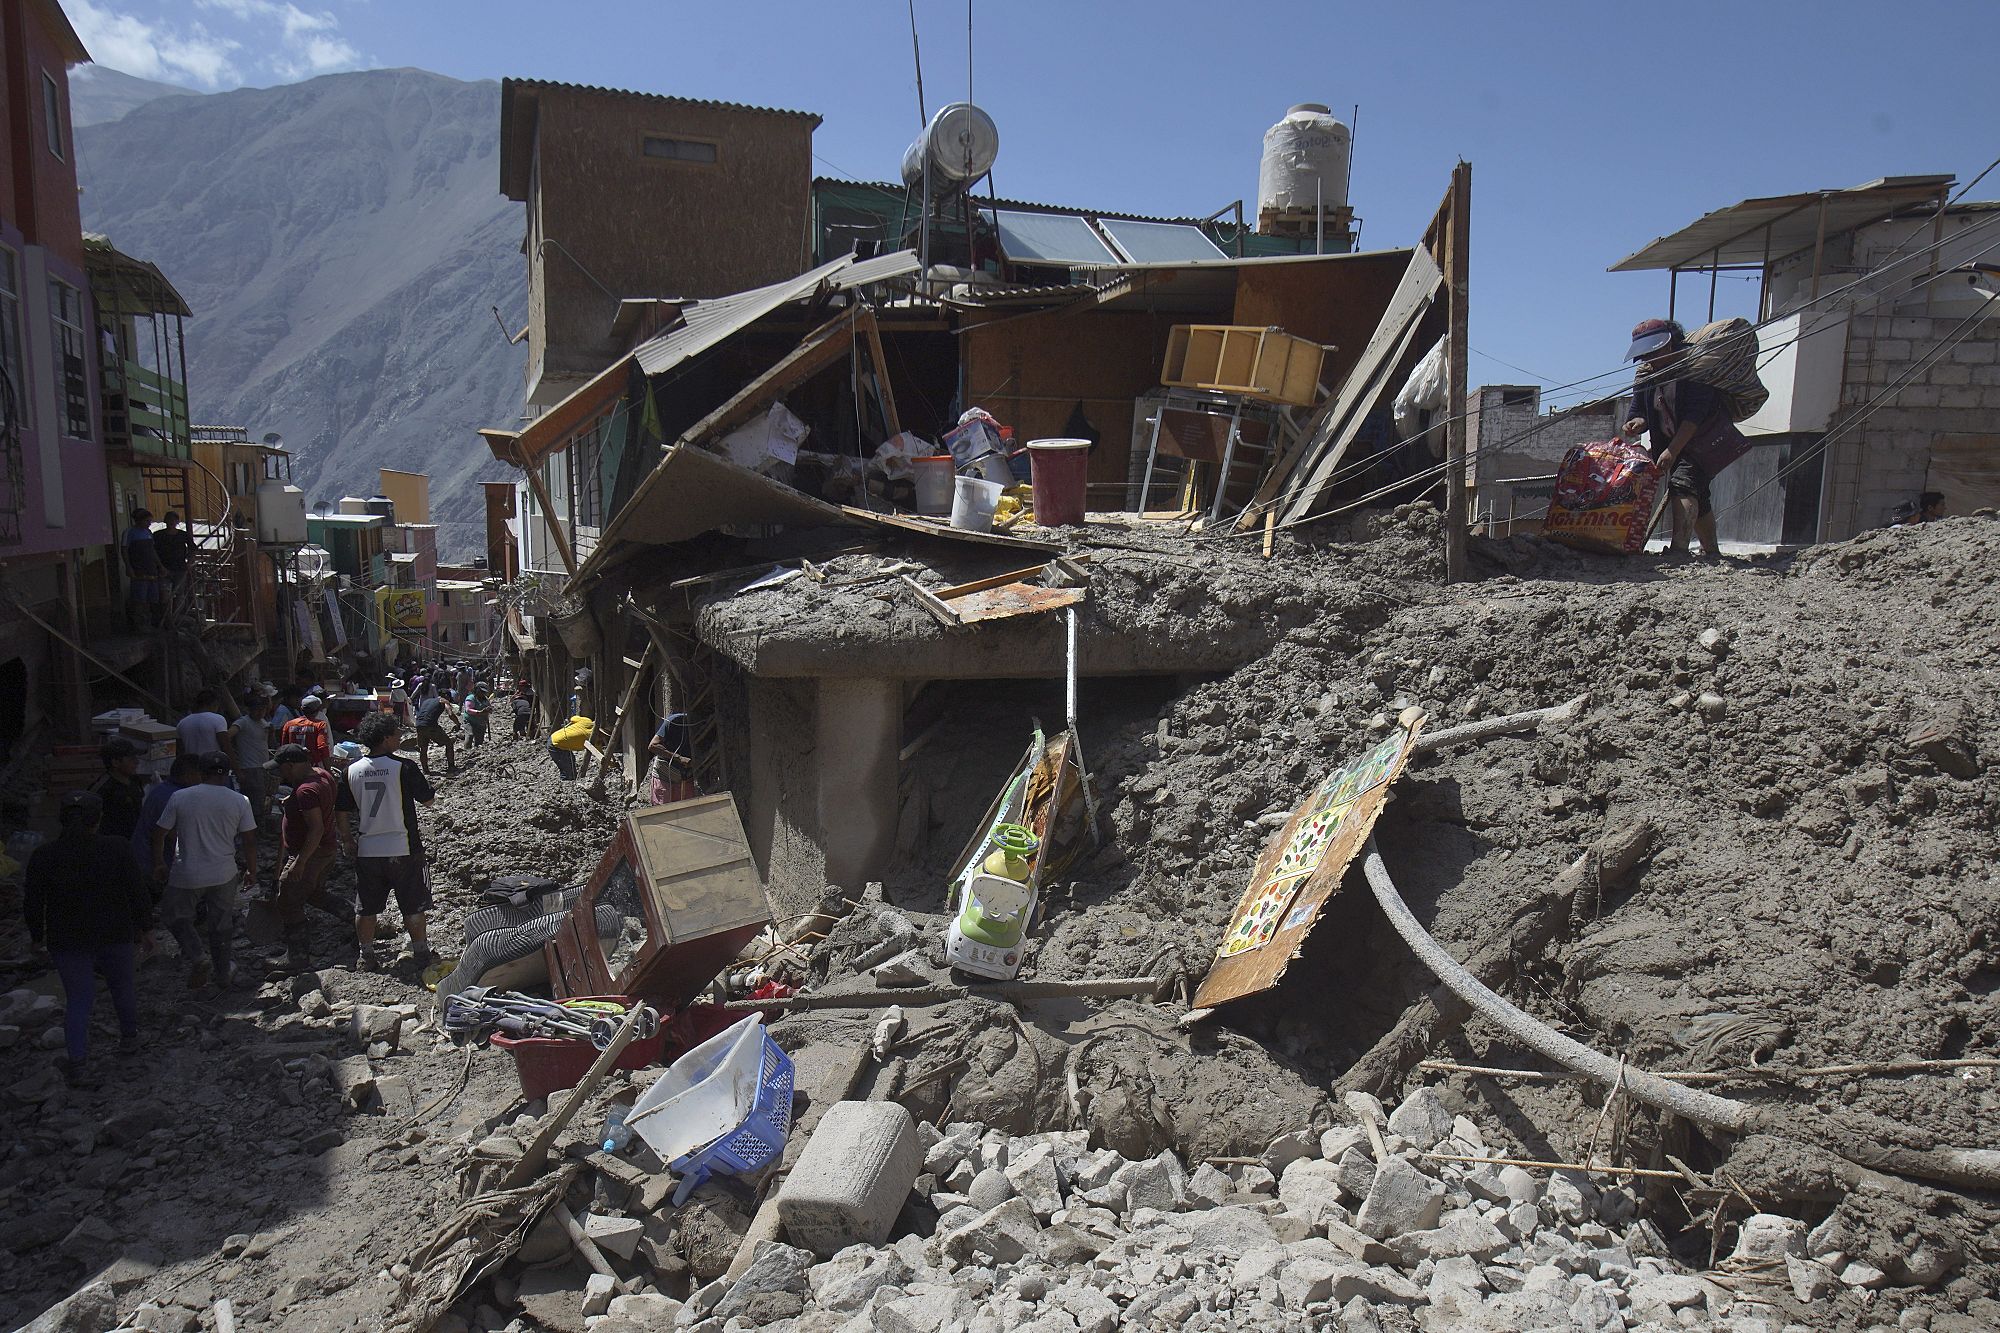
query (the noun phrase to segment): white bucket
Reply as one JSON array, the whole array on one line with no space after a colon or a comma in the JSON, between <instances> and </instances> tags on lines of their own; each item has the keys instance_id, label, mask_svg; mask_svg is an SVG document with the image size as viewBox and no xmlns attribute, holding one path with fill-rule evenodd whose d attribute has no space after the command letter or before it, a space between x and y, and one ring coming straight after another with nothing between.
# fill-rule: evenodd
<instances>
[{"instance_id":1,"label":"white bucket","mask_svg":"<svg viewBox=\"0 0 2000 1333\"><path fill-rule=\"evenodd\" d=\"M955 492L951 515L951 525L957 528L982 532L991 531L993 524L993 516L1004 490L1003 485L975 477L959 476L955 482Z\"/></svg>"},{"instance_id":2,"label":"white bucket","mask_svg":"<svg viewBox=\"0 0 2000 1333\"><path fill-rule=\"evenodd\" d=\"M919 514L941 518L949 514L953 505L955 472L952 457L948 454L917 458L913 460L915 503Z\"/></svg>"}]
</instances>

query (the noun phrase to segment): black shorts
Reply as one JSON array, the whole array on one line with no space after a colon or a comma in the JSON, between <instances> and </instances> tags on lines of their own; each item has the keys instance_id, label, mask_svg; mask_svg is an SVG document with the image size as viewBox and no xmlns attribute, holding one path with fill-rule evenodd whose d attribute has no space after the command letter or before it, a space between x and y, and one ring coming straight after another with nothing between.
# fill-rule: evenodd
<instances>
[{"instance_id":1,"label":"black shorts","mask_svg":"<svg viewBox=\"0 0 2000 1333\"><path fill-rule=\"evenodd\" d=\"M405 916L428 911L433 904L423 856L415 854L398 857L356 857L357 916L373 916L380 913L393 893L399 909Z\"/></svg>"},{"instance_id":2,"label":"black shorts","mask_svg":"<svg viewBox=\"0 0 2000 1333\"><path fill-rule=\"evenodd\" d=\"M1668 478L1668 492L1674 496L1694 499L1697 503L1699 516L1705 517L1712 512L1711 493L1712 476L1694 460L1683 455L1676 463Z\"/></svg>"},{"instance_id":3,"label":"black shorts","mask_svg":"<svg viewBox=\"0 0 2000 1333\"><path fill-rule=\"evenodd\" d=\"M433 744L447 745L451 744L451 739L442 725L418 725L415 730L416 737L423 742Z\"/></svg>"}]
</instances>

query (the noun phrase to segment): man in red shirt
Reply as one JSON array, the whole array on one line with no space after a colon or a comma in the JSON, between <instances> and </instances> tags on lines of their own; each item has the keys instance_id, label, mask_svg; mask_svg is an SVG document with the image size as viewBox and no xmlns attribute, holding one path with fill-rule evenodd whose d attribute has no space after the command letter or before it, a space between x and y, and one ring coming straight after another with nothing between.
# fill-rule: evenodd
<instances>
[{"instance_id":1,"label":"man in red shirt","mask_svg":"<svg viewBox=\"0 0 2000 1333\"><path fill-rule=\"evenodd\" d=\"M287 745L295 744L306 748L312 764L324 765L330 757L331 743L331 731L324 717L324 703L318 696L308 695L300 703L300 715L286 722L280 733L280 741Z\"/></svg>"},{"instance_id":2,"label":"man in red shirt","mask_svg":"<svg viewBox=\"0 0 2000 1333\"><path fill-rule=\"evenodd\" d=\"M335 822L336 779L327 769L316 764L305 746L294 743L281 746L275 756L280 783L291 789L281 805L283 860L277 883L276 902L285 933L289 964L296 967L310 966L310 950L305 911L307 903L321 897L326 878L334 863L337 845Z\"/></svg>"}]
</instances>

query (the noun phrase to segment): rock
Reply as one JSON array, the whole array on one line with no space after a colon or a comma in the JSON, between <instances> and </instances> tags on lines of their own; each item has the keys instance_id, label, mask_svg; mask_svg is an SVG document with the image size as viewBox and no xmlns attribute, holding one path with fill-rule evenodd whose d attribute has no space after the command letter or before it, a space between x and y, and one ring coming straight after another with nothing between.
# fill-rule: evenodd
<instances>
[{"instance_id":1,"label":"rock","mask_svg":"<svg viewBox=\"0 0 2000 1333\"><path fill-rule=\"evenodd\" d=\"M607 1313L616 1288L615 1280L607 1274L591 1273L586 1281L581 1306L581 1314L586 1318Z\"/></svg>"},{"instance_id":2,"label":"rock","mask_svg":"<svg viewBox=\"0 0 2000 1333\"><path fill-rule=\"evenodd\" d=\"M1247 1164L1230 1167L1228 1173L1239 1193L1256 1194L1275 1194L1276 1177L1260 1164Z\"/></svg>"},{"instance_id":3,"label":"rock","mask_svg":"<svg viewBox=\"0 0 2000 1333\"><path fill-rule=\"evenodd\" d=\"M1335 1280L1352 1267L1337 1260L1314 1256L1302 1256L1288 1261L1279 1272L1277 1279L1280 1298L1288 1308L1298 1310L1310 1304L1327 1301L1333 1294Z\"/></svg>"},{"instance_id":4,"label":"rock","mask_svg":"<svg viewBox=\"0 0 2000 1333\"><path fill-rule=\"evenodd\" d=\"M861 1310L881 1288L908 1282L912 1270L894 1251L880 1252L865 1246L854 1246L810 1270L808 1278L814 1301L822 1309L848 1315Z\"/></svg>"},{"instance_id":5,"label":"rock","mask_svg":"<svg viewBox=\"0 0 2000 1333\"><path fill-rule=\"evenodd\" d=\"M1386 1243L1402 1268L1413 1268L1426 1259L1434 1261L1464 1256L1486 1259L1508 1248L1509 1241L1491 1221L1467 1210L1457 1210L1437 1228L1403 1232L1386 1238Z\"/></svg>"},{"instance_id":6,"label":"rock","mask_svg":"<svg viewBox=\"0 0 2000 1333\"><path fill-rule=\"evenodd\" d=\"M609 1303L607 1313L611 1318L629 1320L644 1328L670 1328L682 1307L681 1302L657 1293L616 1295Z\"/></svg>"},{"instance_id":7,"label":"rock","mask_svg":"<svg viewBox=\"0 0 2000 1333\"><path fill-rule=\"evenodd\" d=\"M1005 1171L999 1168L986 1168L975 1175L963 1197L966 1203L984 1212L1000 1205L1016 1193Z\"/></svg>"},{"instance_id":8,"label":"rock","mask_svg":"<svg viewBox=\"0 0 2000 1333\"><path fill-rule=\"evenodd\" d=\"M584 1219L584 1233L601 1249L622 1259L631 1260L644 1233L643 1223L636 1219L592 1214Z\"/></svg>"},{"instance_id":9,"label":"rock","mask_svg":"<svg viewBox=\"0 0 2000 1333\"><path fill-rule=\"evenodd\" d=\"M1638 1321L1673 1323L1676 1310L1704 1306L1707 1289L1698 1277L1676 1274L1658 1274L1639 1278L1629 1286L1628 1293L1632 1318Z\"/></svg>"},{"instance_id":10,"label":"rock","mask_svg":"<svg viewBox=\"0 0 2000 1333\"><path fill-rule=\"evenodd\" d=\"M1189 1203L1209 1208L1221 1206L1236 1193L1236 1185L1226 1173L1205 1161L1189 1177L1186 1193Z\"/></svg>"},{"instance_id":11,"label":"rock","mask_svg":"<svg viewBox=\"0 0 2000 1333\"><path fill-rule=\"evenodd\" d=\"M298 998L296 1002L299 1012L311 1019L323 1019L330 1016L332 1011L330 1001L323 991L314 988Z\"/></svg>"},{"instance_id":12,"label":"rock","mask_svg":"<svg viewBox=\"0 0 2000 1333\"><path fill-rule=\"evenodd\" d=\"M925 1283L912 1287L900 1298L879 1302L873 1307L872 1322L875 1333L936 1333L940 1330L966 1326L973 1307L971 1296L955 1286Z\"/></svg>"},{"instance_id":13,"label":"rock","mask_svg":"<svg viewBox=\"0 0 2000 1333\"><path fill-rule=\"evenodd\" d=\"M1004 1177L1014 1193L1025 1199L1041 1221L1045 1223L1062 1205L1061 1183L1053 1149L1044 1144L1034 1146L1010 1160L1004 1170Z\"/></svg>"},{"instance_id":14,"label":"rock","mask_svg":"<svg viewBox=\"0 0 2000 1333\"><path fill-rule=\"evenodd\" d=\"M1724 656L1730 649L1730 638L1722 629L1711 627L1704 630L1697 638L1697 644L1703 650L1717 657Z\"/></svg>"},{"instance_id":15,"label":"rock","mask_svg":"<svg viewBox=\"0 0 2000 1333\"><path fill-rule=\"evenodd\" d=\"M1219 1255L1234 1255L1258 1249L1279 1247L1282 1240L1273 1227L1271 1218L1253 1208L1238 1206L1226 1206L1191 1215L1185 1222L1189 1252Z\"/></svg>"},{"instance_id":16,"label":"rock","mask_svg":"<svg viewBox=\"0 0 2000 1333\"><path fill-rule=\"evenodd\" d=\"M1367 1148L1369 1140L1365 1130L1356 1125L1344 1125L1329 1129L1320 1136L1320 1155L1327 1161L1340 1161L1349 1150Z\"/></svg>"},{"instance_id":17,"label":"rock","mask_svg":"<svg viewBox=\"0 0 2000 1333\"><path fill-rule=\"evenodd\" d=\"M1111 1149L1101 1149L1081 1156L1070 1172L1070 1188L1078 1191L1099 1189L1109 1185L1118 1170L1126 1164L1126 1159Z\"/></svg>"},{"instance_id":18,"label":"rock","mask_svg":"<svg viewBox=\"0 0 2000 1333\"><path fill-rule=\"evenodd\" d=\"M876 986L893 987L921 986L932 980L924 967L924 958L921 951L912 949L906 951L875 965L871 970L871 975Z\"/></svg>"},{"instance_id":19,"label":"rock","mask_svg":"<svg viewBox=\"0 0 2000 1333\"><path fill-rule=\"evenodd\" d=\"M655 1240L670 1239L687 1261L691 1272L698 1283L717 1279L733 1262L749 1224L749 1218L730 1196L714 1185L705 1185L691 1195L679 1213L653 1218L647 1234Z\"/></svg>"},{"instance_id":20,"label":"rock","mask_svg":"<svg viewBox=\"0 0 2000 1333\"><path fill-rule=\"evenodd\" d=\"M925 1151L923 1170L943 1179L972 1152L979 1142L981 1127L975 1124L953 1124L939 1140Z\"/></svg>"},{"instance_id":21,"label":"rock","mask_svg":"<svg viewBox=\"0 0 2000 1333\"><path fill-rule=\"evenodd\" d=\"M819 1256L829 1256L854 1243L879 1245L887 1240L924 1162L913 1119L905 1108L894 1102L842 1101L829 1106L777 1194L777 1210L787 1235Z\"/></svg>"},{"instance_id":22,"label":"rock","mask_svg":"<svg viewBox=\"0 0 2000 1333\"><path fill-rule=\"evenodd\" d=\"M1599 1283L1582 1288L1569 1308L1569 1318L1572 1328L1593 1333L1623 1333L1627 1326L1614 1287Z\"/></svg>"},{"instance_id":23,"label":"rock","mask_svg":"<svg viewBox=\"0 0 2000 1333\"><path fill-rule=\"evenodd\" d=\"M1355 1218L1355 1228L1378 1239L1434 1227L1441 1213L1444 1194L1443 1186L1420 1171L1404 1159L1392 1157L1379 1166L1369 1190Z\"/></svg>"},{"instance_id":24,"label":"rock","mask_svg":"<svg viewBox=\"0 0 2000 1333\"><path fill-rule=\"evenodd\" d=\"M754 1326L794 1317L803 1311L809 1287L808 1274L815 1262L814 1254L805 1249L773 1241L760 1242L751 1262L709 1314L725 1321L740 1317Z\"/></svg>"},{"instance_id":25,"label":"rock","mask_svg":"<svg viewBox=\"0 0 2000 1333\"><path fill-rule=\"evenodd\" d=\"M1799 1301L1810 1304L1822 1300L1836 1290L1838 1280L1836 1274L1824 1265L1812 1260L1786 1255L1786 1271L1793 1293Z\"/></svg>"},{"instance_id":26,"label":"rock","mask_svg":"<svg viewBox=\"0 0 2000 1333\"><path fill-rule=\"evenodd\" d=\"M1354 1118L1357 1124L1364 1126L1371 1122L1379 1126L1385 1121L1386 1115L1381 1101L1371 1094L1356 1089L1343 1094L1342 1103Z\"/></svg>"},{"instance_id":27,"label":"rock","mask_svg":"<svg viewBox=\"0 0 2000 1333\"><path fill-rule=\"evenodd\" d=\"M1722 720L1727 714L1727 705L1725 699L1720 695L1711 691L1704 691L1697 696L1694 702L1695 709L1704 719L1712 722Z\"/></svg>"},{"instance_id":28,"label":"rock","mask_svg":"<svg viewBox=\"0 0 2000 1333\"><path fill-rule=\"evenodd\" d=\"M1888 1280L1885 1270L1858 1259L1849 1262L1839 1273L1839 1280L1847 1286L1872 1290L1886 1285Z\"/></svg>"},{"instance_id":29,"label":"rock","mask_svg":"<svg viewBox=\"0 0 2000 1333\"><path fill-rule=\"evenodd\" d=\"M1572 1224L1582 1223L1594 1209L1596 1193L1594 1187L1576 1173L1558 1171L1551 1176L1543 1192L1542 1202L1545 1210L1555 1220Z\"/></svg>"},{"instance_id":30,"label":"rock","mask_svg":"<svg viewBox=\"0 0 2000 1333\"><path fill-rule=\"evenodd\" d=\"M1184 1325L1200 1308L1201 1302L1188 1281L1175 1281L1143 1291L1126 1307L1124 1314L1126 1326L1132 1328L1173 1329Z\"/></svg>"},{"instance_id":31,"label":"rock","mask_svg":"<svg viewBox=\"0 0 2000 1333\"><path fill-rule=\"evenodd\" d=\"M1033 1210L1023 1198L1015 1197L952 1231L943 1241L940 1252L949 1263L962 1266L976 1256L995 1263L1015 1263L1037 1250L1041 1229Z\"/></svg>"},{"instance_id":32,"label":"rock","mask_svg":"<svg viewBox=\"0 0 2000 1333\"><path fill-rule=\"evenodd\" d=\"M1345 1198L1357 1201L1364 1199L1372 1185L1376 1174L1376 1165L1371 1155L1359 1147L1351 1148L1339 1159L1336 1176L1341 1193Z\"/></svg>"},{"instance_id":33,"label":"rock","mask_svg":"<svg viewBox=\"0 0 2000 1333\"><path fill-rule=\"evenodd\" d=\"M359 1044L370 1047L380 1043L394 1050L398 1043L404 1016L398 1008L357 1003L349 1019L349 1034Z\"/></svg>"},{"instance_id":34,"label":"rock","mask_svg":"<svg viewBox=\"0 0 2000 1333\"><path fill-rule=\"evenodd\" d=\"M1330 1218L1324 1224L1325 1237L1341 1252L1363 1263L1373 1266L1383 1266L1395 1262L1395 1254L1387 1245L1341 1220Z\"/></svg>"},{"instance_id":35,"label":"rock","mask_svg":"<svg viewBox=\"0 0 2000 1333\"><path fill-rule=\"evenodd\" d=\"M1451 1135L1453 1117L1434 1088L1424 1086L1409 1094L1388 1118L1388 1129L1427 1151Z\"/></svg>"},{"instance_id":36,"label":"rock","mask_svg":"<svg viewBox=\"0 0 2000 1333\"><path fill-rule=\"evenodd\" d=\"M1806 1257L1806 1227L1802 1221L1777 1214L1759 1213L1743 1220L1732 1259L1743 1264L1778 1265L1788 1256Z\"/></svg>"},{"instance_id":37,"label":"rock","mask_svg":"<svg viewBox=\"0 0 2000 1333\"><path fill-rule=\"evenodd\" d=\"M1169 1152L1163 1152L1154 1158L1128 1163L1112 1176L1111 1189L1123 1195L1125 1212L1145 1207L1171 1212L1179 1208L1184 1199L1178 1160Z\"/></svg>"},{"instance_id":38,"label":"rock","mask_svg":"<svg viewBox=\"0 0 2000 1333\"><path fill-rule=\"evenodd\" d=\"M1120 1324L1120 1308L1104 1293L1080 1282L1071 1282L1047 1292L1046 1302L1074 1318L1079 1333L1112 1333Z\"/></svg>"},{"instance_id":39,"label":"rock","mask_svg":"<svg viewBox=\"0 0 2000 1333\"><path fill-rule=\"evenodd\" d=\"M1500 1167L1498 1172L1501 1185L1508 1199L1515 1203L1537 1204L1542 1194L1542 1185L1534 1175L1523 1168L1512 1166Z\"/></svg>"},{"instance_id":40,"label":"rock","mask_svg":"<svg viewBox=\"0 0 2000 1333\"><path fill-rule=\"evenodd\" d=\"M1260 1164L1276 1177L1282 1178L1285 1170L1292 1162L1319 1154L1318 1137L1306 1131L1297 1131L1280 1136L1271 1143L1260 1158Z\"/></svg>"},{"instance_id":41,"label":"rock","mask_svg":"<svg viewBox=\"0 0 2000 1333\"><path fill-rule=\"evenodd\" d=\"M1892 1267L1894 1277L1903 1284L1929 1288L1941 1282L1962 1263L1964 1257L1954 1242L1942 1237L1928 1237L1919 1239Z\"/></svg>"},{"instance_id":42,"label":"rock","mask_svg":"<svg viewBox=\"0 0 2000 1333\"><path fill-rule=\"evenodd\" d=\"M1341 1213L1340 1202L1342 1190L1339 1165L1316 1157L1296 1159L1283 1172L1279 1185L1279 1198L1287 1210L1316 1226L1328 1215Z\"/></svg>"},{"instance_id":43,"label":"rock","mask_svg":"<svg viewBox=\"0 0 2000 1333\"><path fill-rule=\"evenodd\" d=\"M117 1297L111 1287L103 1282L93 1281L66 1297L23 1326L18 1333L97 1333L118 1326Z\"/></svg>"}]
</instances>

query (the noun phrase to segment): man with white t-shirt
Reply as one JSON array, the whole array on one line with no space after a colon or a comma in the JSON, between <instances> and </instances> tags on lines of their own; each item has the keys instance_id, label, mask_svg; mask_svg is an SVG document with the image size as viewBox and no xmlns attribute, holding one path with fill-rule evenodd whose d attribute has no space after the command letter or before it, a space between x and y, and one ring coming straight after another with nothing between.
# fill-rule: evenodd
<instances>
[{"instance_id":1,"label":"man with white t-shirt","mask_svg":"<svg viewBox=\"0 0 2000 1333\"><path fill-rule=\"evenodd\" d=\"M232 980L231 948L241 885L255 882L257 867L257 821L249 800L229 786L233 763L228 755L217 749L200 760L201 781L176 791L166 804L152 833L154 876L166 885L161 905L161 920L190 962L189 989L200 989L212 978L224 989ZM169 868L166 843L170 833L176 841L176 856ZM203 929L197 933L194 920L204 904L207 909ZM239 847L246 869L238 871L237 855Z\"/></svg>"},{"instance_id":2,"label":"man with white t-shirt","mask_svg":"<svg viewBox=\"0 0 2000 1333\"><path fill-rule=\"evenodd\" d=\"M336 810L352 813L357 892L356 921L357 971L376 971L381 965L375 949L378 915L393 893L401 912L417 968L423 969L435 958L427 943L425 914L432 904L416 813L417 804L430 805L435 794L420 765L395 753L404 733L401 722L390 712L369 713L356 728L356 740L369 749L369 756L349 765L337 792Z\"/></svg>"},{"instance_id":3,"label":"man with white t-shirt","mask_svg":"<svg viewBox=\"0 0 2000 1333\"><path fill-rule=\"evenodd\" d=\"M199 757L210 753L225 752L227 748L222 738L229 733L230 722L219 712L220 696L215 690L204 688L194 698L194 709L176 724L177 753Z\"/></svg>"}]
</instances>

